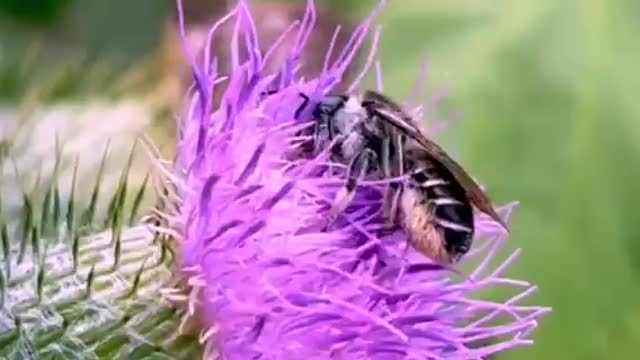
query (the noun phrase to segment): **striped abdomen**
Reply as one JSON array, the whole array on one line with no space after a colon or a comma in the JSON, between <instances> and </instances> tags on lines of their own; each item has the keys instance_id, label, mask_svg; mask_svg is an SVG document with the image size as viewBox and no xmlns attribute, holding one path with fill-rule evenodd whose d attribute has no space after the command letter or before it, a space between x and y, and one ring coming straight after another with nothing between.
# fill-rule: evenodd
<instances>
[{"instance_id":1,"label":"striped abdomen","mask_svg":"<svg viewBox=\"0 0 640 360\"><path fill-rule=\"evenodd\" d=\"M429 246L434 249L439 243L448 257L448 262L455 262L469 250L472 241L474 226L473 209L465 194L464 190L448 170L434 164L429 164L426 169L412 174L412 184L408 190L408 195L416 198L414 207L410 216L417 217L421 216L426 218L417 223L415 218L412 231L416 232L423 231L424 235L414 235L414 237L421 238L421 244L415 244L419 247L425 246L424 242L436 242ZM425 229L420 229L417 225L418 223ZM405 205L405 211L409 210Z\"/></svg>"}]
</instances>

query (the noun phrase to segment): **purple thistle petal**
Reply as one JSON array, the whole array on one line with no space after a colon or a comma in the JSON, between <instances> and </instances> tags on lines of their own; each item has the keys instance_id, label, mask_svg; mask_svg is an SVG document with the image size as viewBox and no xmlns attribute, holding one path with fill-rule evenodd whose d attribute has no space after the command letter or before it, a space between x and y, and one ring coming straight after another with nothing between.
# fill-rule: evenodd
<instances>
[{"instance_id":1,"label":"purple thistle petal","mask_svg":"<svg viewBox=\"0 0 640 360\"><path fill-rule=\"evenodd\" d=\"M207 38L210 43L222 22L236 18L230 49L233 68L227 79L217 72L216 59L209 56L211 44L206 43L201 65L186 48L196 83L180 122L178 149L173 172L166 177L175 185L180 202L177 212L163 215L172 224L164 231L178 238L182 271L190 288L187 316L198 316L204 327L200 336L208 356L235 359L476 359L532 344L528 337L537 326L537 320L549 312L548 308L522 304L537 289L525 281L506 278L505 273L519 255L519 250L498 262L507 235L501 227L482 214L477 219L475 245L456 268L437 265L408 246L407 238L399 231L385 236L375 235L382 229L381 204L385 185L404 178L359 183L356 197L330 232L317 229L344 180L328 173L326 152L313 159L290 161L288 155L303 140L295 135L307 124L293 118L301 100L298 93L308 94L310 102L299 117L307 120L316 102L340 83L343 73L374 28L371 50L362 71L349 86L355 90L374 63L378 89L382 92L383 82L380 62L374 59L380 31L373 23L383 3L356 29L343 49L334 49L337 29L327 51L323 72L308 81L296 75L303 49L313 30L316 15L313 1L309 0L304 18L290 26L263 57L259 49L257 31L246 3L241 0L228 16L214 24ZM264 74L266 61L288 33L297 29L295 44L277 73ZM502 302L479 298L480 291L506 287L518 292ZM216 85L227 82L219 109L211 109ZM510 214L513 204L500 210L502 216ZM271 96L262 95L269 90L278 90ZM180 27L184 26L179 1Z\"/></svg>"}]
</instances>

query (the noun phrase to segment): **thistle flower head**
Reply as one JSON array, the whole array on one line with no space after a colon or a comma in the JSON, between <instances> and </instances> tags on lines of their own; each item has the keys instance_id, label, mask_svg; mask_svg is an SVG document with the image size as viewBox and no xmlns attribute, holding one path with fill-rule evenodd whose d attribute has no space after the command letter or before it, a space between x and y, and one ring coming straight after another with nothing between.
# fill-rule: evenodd
<instances>
[{"instance_id":1,"label":"thistle flower head","mask_svg":"<svg viewBox=\"0 0 640 360\"><path fill-rule=\"evenodd\" d=\"M294 36L296 45L277 73L264 73L264 66L272 50L260 54L252 18L245 1L241 1L222 21L235 21L234 34L229 47L233 70L230 74L217 74L216 61L207 50L195 57L187 46L186 54L193 67L194 85L179 127L177 157L172 171L166 173L175 186L178 205L175 212L165 215L181 249L181 269L190 288L188 314L199 318L204 327L200 337L212 358L217 354L229 359L477 359L533 343L528 337L537 325L537 320L549 309L520 304L536 288L525 281L509 279L503 274L520 252L498 261L506 236L499 226L481 215L476 222L476 242L463 261L465 277L435 264L409 247L402 231L380 237L382 192L385 181L363 181L355 198L337 225L324 232L313 226L323 219L344 179L327 171L328 156L325 152L312 159L292 160L289 155L300 144L299 131L307 125L313 105L339 83L345 69L373 29L373 43L362 73L349 88L354 90L373 62L380 31L372 25L379 8L356 29L343 49L328 48L323 71L311 80L296 76L302 47L312 31L316 14L311 0L304 18L282 36ZM516 295L500 303L482 299L478 292L497 287L513 288ZM213 110L211 100L218 84L227 82L220 107ZM301 102L300 92L311 99L297 120L294 115ZM501 209L505 218L511 212L511 205ZM212 26L210 35L220 27L220 21Z\"/></svg>"}]
</instances>

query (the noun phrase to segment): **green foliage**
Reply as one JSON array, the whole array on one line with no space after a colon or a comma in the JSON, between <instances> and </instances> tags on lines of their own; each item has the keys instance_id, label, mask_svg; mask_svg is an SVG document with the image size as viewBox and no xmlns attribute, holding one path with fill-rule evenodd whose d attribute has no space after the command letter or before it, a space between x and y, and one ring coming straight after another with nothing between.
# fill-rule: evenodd
<instances>
[{"instance_id":1,"label":"green foliage","mask_svg":"<svg viewBox=\"0 0 640 360\"><path fill-rule=\"evenodd\" d=\"M540 323L534 348L511 352L500 359L628 359L636 357L636 343L640 336L640 264L640 233L637 223L640 171L640 148L638 144L640 108L635 97L640 89L639 52L634 35L639 31L640 6L631 1L453 1L449 2L411 0L389 3L383 17L384 32L381 51L386 88L399 99L413 87L421 54L431 61L430 85L450 84L456 89L446 104L448 109L462 110L464 122L455 124L438 139L479 179L486 184L492 197L499 203L517 199L520 203L512 227L511 246L523 248L523 257L516 269L516 276L538 284L540 289L535 302L553 307L553 312Z\"/></svg>"},{"instance_id":2,"label":"green foliage","mask_svg":"<svg viewBox=\"0 0 640 360\"><path fill-rule=\"evenodd\" d=\"M35 24L42 25L49 22L54 21L59 17L68 6L70 2L69 0L3 0L0 4L0 14L11 18L31 24Z\"/></svg>"},{"instance_id":3,"label":"green foliage","mask_svg":"<svg viewBox=\"0 0 640 360\"><path fill-rule=\"evenodd\" d=\"M74 161L72 182L62 185L58 178L62 151L58 148L53 174L42 190L24 191L19 219L7 221L5 214L0 214L1 265L0 276L0 359L189 359L199 355L196 337L178 334L181 310L160 300L159 290L171 284L176 257L168 242L155 236L146 225L140 224L137 215L148 181L139 189L129 189L128 181L133 152L124 168L118 185L105 212L99 212L97 204L109 194L101 193L103 172L99 172L88 204L82 205L76 194L78 161ZM62 186L71 186L66 205L61 198ZM104 169L106 150L100 168Z\"/></svg>"},{"instance_id":4,"label":"green foliage","mask_svg":"<svg viewBox=\"0 0 640 360\"><path fill-rule=\"evenodd\" d=\"M85 98L92 95L115 96L119 94L116 88L119 77L107 72L110 66L105 62L101 63L91 62L81 57L79 52L75 50L74 57L65 57L57 56L46 50L44 46L38 45L43 40L18 37L18 39L0 39L0 51L8 55L0 57L0 101L20 101L24 102L37 100L44 102L54 102L69 99ZM52 65L44 67L38 60L43 56L48 57ZM33 43L27 47L23 47L25 42Z\"/></svg>"}]
</instances>

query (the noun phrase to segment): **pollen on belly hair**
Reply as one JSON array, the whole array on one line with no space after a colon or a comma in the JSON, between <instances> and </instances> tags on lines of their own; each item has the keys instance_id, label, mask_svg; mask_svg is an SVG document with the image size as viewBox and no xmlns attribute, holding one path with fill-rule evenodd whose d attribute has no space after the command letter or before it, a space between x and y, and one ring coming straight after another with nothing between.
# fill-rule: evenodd
<instances>
[{"instance_id":1,"label":"pollen on belly hair","mask_svg":"<svg viewBox=\"0 0 640 360\"><path fill-rule=\"evenodd\" d=\"M410 241L412 246L420 253L439 263L450 263L451 259L444 246L443 234L434 226L433 217L429 211L419 200L419 196L415 195L415 190L406 189L403 193L401 203L403 214L403 225Z\"/></svg>"}]
</instances>

